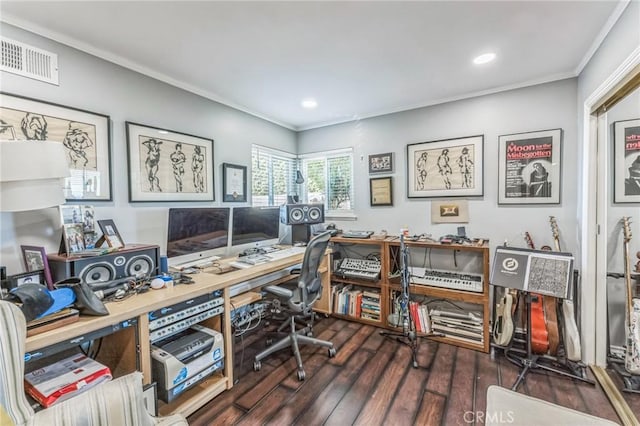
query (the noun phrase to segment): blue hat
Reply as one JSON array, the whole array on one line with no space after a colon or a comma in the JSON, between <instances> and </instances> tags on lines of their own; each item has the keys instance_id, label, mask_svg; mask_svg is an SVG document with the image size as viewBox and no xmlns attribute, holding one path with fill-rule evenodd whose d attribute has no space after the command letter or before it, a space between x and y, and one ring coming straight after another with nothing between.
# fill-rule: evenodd
<instances>
[{"instance_id":1,"label":"blue hat","mask_svg":"<svg viewBox=\"0 0 640 426\"><path fill-rule=\"evenodd\" d=\"M43 313L36 318L40 318L57 312L71 305L75 302L76 298L74 291L70 288L60 288L49 292L53 299L53 304Z\"/></svg>"},{"instance_id":2,"label":"blue hat","mask_svg":"<svg viewBox=\"0 0 640 426\"><path fill-rule=\"evenodd\" d=\"M11 290L10 293L19 299L22 304L21 309L27 322L56 312L74 303L75 299L75 295L71 289L49 291L44 285L35 283L26 283Z\"/></svg>"}]
</instances>

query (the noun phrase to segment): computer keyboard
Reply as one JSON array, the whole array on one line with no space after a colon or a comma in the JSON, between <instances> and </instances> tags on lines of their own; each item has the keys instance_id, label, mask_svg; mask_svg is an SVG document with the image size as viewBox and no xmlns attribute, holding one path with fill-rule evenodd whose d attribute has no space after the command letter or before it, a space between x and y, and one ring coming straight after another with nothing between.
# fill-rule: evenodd
<instances>
[{"instance_id":1,"label":"computer keyboard","mask_svg":"<svg viewBox=\"0 0 640 426\"><path fill-rule=\"evenodd\" d=\"M373 233L373 231L367 231L350 230L343 232L342 237L349 238L361 238L365 239L370 237Z\"/></svg>"},{"instance_id":2,"label":"computer keyboard","mask_svg":"<svg viewBox=\"0 0 640 426\"><path fill-rule=\"evenodd\" d=\"M267 257L271 260L280 260L293 255L304 253L307 247L291 247L281 250L275 251L265 255Z\"/></svg>"},{"instance_id":3,"label":"computer keyboard","mask_svg":"<svg viewBox=\"0 0 640 426\"><path fill-rule=\"evenodd\" d=\"M178 264L171 267L175 270L182 271L188 268L204 268L213 265L214 262L220 260L220 256L210 256L205 258Z\"/></svg>"}]
</instances>

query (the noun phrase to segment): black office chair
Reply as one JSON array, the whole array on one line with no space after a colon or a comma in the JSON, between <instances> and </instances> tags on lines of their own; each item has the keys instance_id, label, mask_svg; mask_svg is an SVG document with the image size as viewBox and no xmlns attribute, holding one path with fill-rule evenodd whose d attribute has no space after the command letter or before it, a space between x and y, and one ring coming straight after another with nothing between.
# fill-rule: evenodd
<instances>
[{"instance_id":1,"label":"black office chair","mask_svg":"<svg viewBox=\"0 0 640 426\"><path fill-rule=\"evenodd\" d=\"M325 253L330 237L330 232L325 232L313 238L309 243L305 251L301 270L292 272L300 274L297 280L297 288L292 290L279 286L266 286L264 290L286 300L290 315L275 333L286 334L283 338L256 355L254 362L254 370L259 371L261 367L261 360L280 350L290 346L296 359L298 368L297 375L299 380L304 380L305 376L299 346L301 344L309 344L327 347L329 357L335 357L336 351L331 342L322 340L312 337L312 332L314 316L312 309L313 304L320 298L322 290L322 284L320 275L318 271L319 265ZM296 329L296 322L304 324L302 328Z\"/></svg>"}]
</instances>

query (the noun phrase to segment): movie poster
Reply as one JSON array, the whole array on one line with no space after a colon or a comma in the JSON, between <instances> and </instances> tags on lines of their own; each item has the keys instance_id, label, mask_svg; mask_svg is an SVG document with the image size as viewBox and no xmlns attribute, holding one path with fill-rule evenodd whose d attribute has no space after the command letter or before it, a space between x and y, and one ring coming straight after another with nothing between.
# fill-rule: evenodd
<instances>
[{"instance_id":1,"label":"movie poster","mask_svg":"<svg viewBox=\"0 0 640 426\"><path fill-rule=\"evenodd\" d=\"M556 130L503 136L499 139L500 151L500 197L499 202L503 204L544 204L559 203L560 181L560 142L561 129Z\"/></svg>"},{"instance_id":2,"label":"movie poster","mask_svg":"<svg viewBox=\"0 0 640 426\"><path fill-rule=\"evenodd\" d=\"M640 119L635 119L631 120L619 121L614 123L614 202L619 203L636 203L640 202Z\"/></svg>"}]
</instances>

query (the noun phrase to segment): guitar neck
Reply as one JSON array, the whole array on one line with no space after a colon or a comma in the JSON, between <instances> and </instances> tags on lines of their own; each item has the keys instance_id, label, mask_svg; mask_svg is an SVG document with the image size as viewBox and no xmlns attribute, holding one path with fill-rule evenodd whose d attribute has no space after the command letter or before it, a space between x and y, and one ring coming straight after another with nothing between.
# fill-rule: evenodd
<instances>
[{"instance_id":1,"label":"guitar neck","mask_svg":"<svg viewBox=\"0 0 640 426\"><path fill-rule=\"evenodd\" d=\"M629 241L625 239L624 246L624 257L625 269L624 271L626 288L627 304L626 316L627 318L627 324L629 324L630 318L633 308L632 300L633 298L633 289L631 279L631 263L629 249Z\"/></svg>"}]
</instances>

